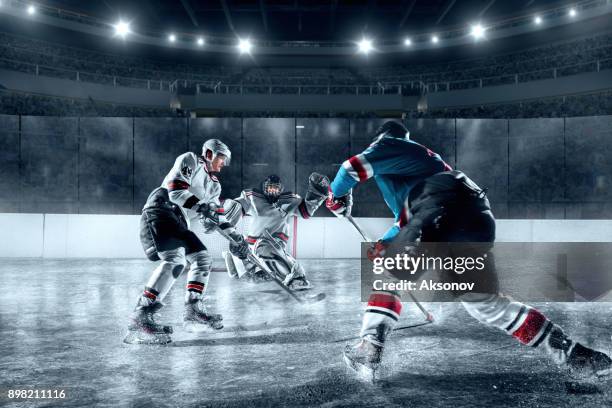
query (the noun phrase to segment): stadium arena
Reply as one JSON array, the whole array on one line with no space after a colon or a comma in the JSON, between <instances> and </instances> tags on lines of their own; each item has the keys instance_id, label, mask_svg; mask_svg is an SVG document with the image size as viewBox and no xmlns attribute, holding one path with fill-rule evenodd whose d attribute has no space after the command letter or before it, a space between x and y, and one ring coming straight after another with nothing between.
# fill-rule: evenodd
<instances>
[{"instance_id":1,"label":"stadium arena","mask_svg":"<svg viewBox=\"0 0 612 408\"><path fill-rule=\"evenodd\" d=\"M356 0L240 0L42 1L0 0L0 292L0 406L226 407L303 406L603 407L611 405L612 299L612 83L612 3L608 0ZM372 288L372 261L401 254L461 257L485 254L484 276L452 271L420 270L426 288L451 288L443 294L373 289L403 287L399 276L385 269L385 284Z\"/></svg>"}]
</instances>

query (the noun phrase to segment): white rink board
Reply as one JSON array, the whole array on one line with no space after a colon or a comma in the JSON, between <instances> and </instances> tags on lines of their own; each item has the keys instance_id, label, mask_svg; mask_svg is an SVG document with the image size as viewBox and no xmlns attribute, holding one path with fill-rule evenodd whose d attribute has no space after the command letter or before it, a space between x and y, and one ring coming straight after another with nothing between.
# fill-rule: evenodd
<instances>
[{"instance_id":1,"label":"white rink board","mask_svg":"<svg viewBox=\"0 0 612 408\"><path fill-rule=\"evenodd\" d=\"M43 238L44 218L42 214L16 214L2 213L0 216L0 257L41 257L43 254Z\"/></svg>"},{"instance_id":2,"label":"white rink board","mask_svg":"<svg viewBox=\"0 0 612 408\"><path fill-rule=\"evenodd\" d=\"M139 239L139 215L37 214L5 214L0 214L0 257L92 258L144 258ZM612 220L497 220L497 242L612 242ZM297 227L297 258L358 258L361 238L346 220L334 218L313 218L308 220L299 219ZM358 222L372 238L380 237L392 223L392 219L380 218L358 218ZM219 258L221 249L227 247L218 234L206 235L199 232L203 242L213 249L213 256Z\"/></svg>"}]
</instances>

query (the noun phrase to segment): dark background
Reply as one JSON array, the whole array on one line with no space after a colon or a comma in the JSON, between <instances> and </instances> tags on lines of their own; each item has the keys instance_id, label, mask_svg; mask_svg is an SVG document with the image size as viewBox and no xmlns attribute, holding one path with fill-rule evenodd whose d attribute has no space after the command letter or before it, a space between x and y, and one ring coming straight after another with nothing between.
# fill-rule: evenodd
<instances>
[{"instance_id":1,"label":"dark background","mask_svg":"<svg viewBox=\"0 0 612 408\"><path fill-rule=\"evenodd\" d=\"M279 174L287 189L304 194L308 175L313 171L322 172L332 178L343 160L363 150L371 140L373 132L384 119L306 118L79 118L0 115L0 212L138 214L150 191L159 185L178 155L188 150L199 153L205 139L215 137L227 142L233 153L232 164L221 173L224 197L233 198L244 188L258 187L267 174ZM450 165L464 171L482 187L486 187L496 216L500 218L612 218L612 116L571 118L499 119L413 119L405 121L413 139L440 153ZM386 218L391 215L372 180L356 189L354 215ZM318 215L328 216L323 209Z\"/></svg>"}]
</instances>

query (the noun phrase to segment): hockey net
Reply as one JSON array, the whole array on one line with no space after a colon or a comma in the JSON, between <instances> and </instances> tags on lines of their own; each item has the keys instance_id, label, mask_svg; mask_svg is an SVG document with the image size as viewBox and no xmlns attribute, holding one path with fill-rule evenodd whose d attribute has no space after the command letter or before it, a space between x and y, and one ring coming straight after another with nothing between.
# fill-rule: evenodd
<instances>
[{"instance_id":1,"label":"hockey net","mask_svg":"<svg viewBox=\"0 0 612 408\"><path fill-rule=\"evenodd\" d=\"M221 236L217 233L205 234L200 225L193 226L196 233L207 248L211 253L214 260L217 261L222 259L222 251L229 251L229 245L226 239ZM297 217L293 216L290 220L289 225L289 240L287 244L288 251L296 258L297 246ZM248 235L249 231L249 226L253 219L251 216L246 216L241 219L237 226L238 231L244 236Z\"/></svg>"}]
</instances>

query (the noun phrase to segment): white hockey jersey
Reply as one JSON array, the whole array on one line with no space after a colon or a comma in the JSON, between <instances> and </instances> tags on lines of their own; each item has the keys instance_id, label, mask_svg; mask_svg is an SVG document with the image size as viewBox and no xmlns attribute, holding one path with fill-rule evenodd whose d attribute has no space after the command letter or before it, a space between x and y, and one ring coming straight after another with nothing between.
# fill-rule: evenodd
<instances>
[{"instance_id":1,"label":"white hockey jersey","mask_svg":"<svg viewBox=\"0 0 612 408\"><path fill-rule=\"evenodd\" d=\"M274 237L286 242L289 239L288 234L290 217L296 215L306 219L310 217L316 208L310 208L304 200L297 194L289 192L282 193L277 202L273 203L269 202L260 190L243 190L239 197L233 200L225 200L224 205L226 218L235 225L241 216L252 216L253 218L248 231L247 241L254 243L258 238L266 236L266 230Z\"/></svg>"},{"instance_id":2,"label":"white hockey jersey","mask_svg":"<svg viewBox=\"0 0 612 408\"><path fill-rule=\"evenodd\" d=\"M162 186L168 190L170 200L180 208L189 225L198 219L198 215L195 211L191 210L196 204L209 203L220 205L219 197L221 192L221 185L216 177L207 171L205 163L195 153L189 152L178 156L172 168L162 182Z\"/></svg>"}]
</instances>

